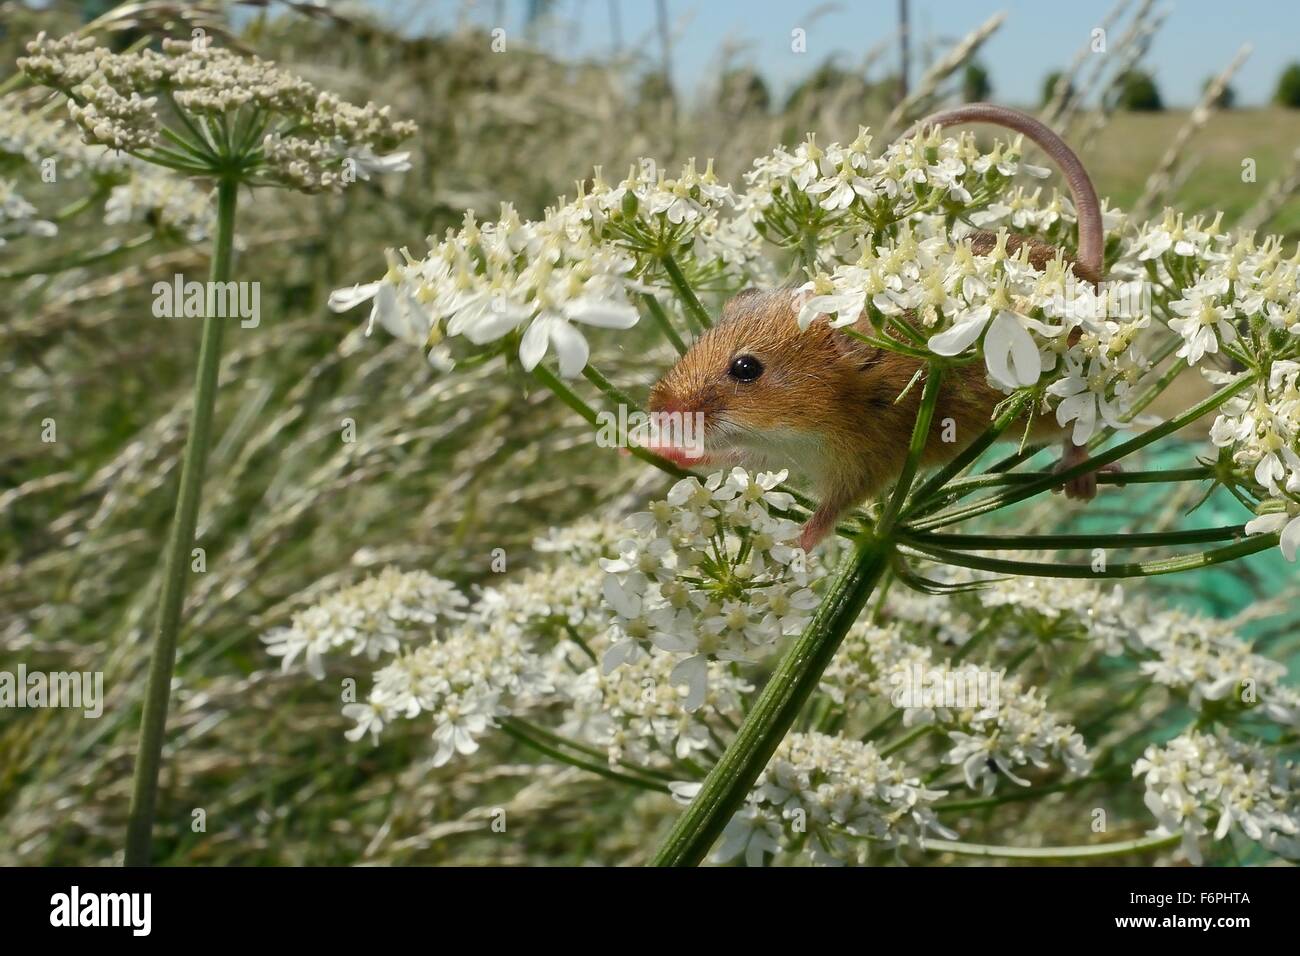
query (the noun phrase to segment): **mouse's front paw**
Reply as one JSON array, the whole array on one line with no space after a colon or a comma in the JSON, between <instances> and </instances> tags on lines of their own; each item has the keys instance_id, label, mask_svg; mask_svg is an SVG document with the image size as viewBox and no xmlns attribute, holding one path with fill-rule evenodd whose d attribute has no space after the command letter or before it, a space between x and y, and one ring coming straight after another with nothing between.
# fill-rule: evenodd
<instances>
[{"instance_id":1,"label":"mouse's front paw","mask_svg":"<svg viewBox=\"0 0 1300 956\"><path fill-rule=\"evenodd\" d=\"M816 546L835 528L838 511L823 505L813 513L803 527L798 544L806 553L811 554Z\"/></svg>"}]
</instances>

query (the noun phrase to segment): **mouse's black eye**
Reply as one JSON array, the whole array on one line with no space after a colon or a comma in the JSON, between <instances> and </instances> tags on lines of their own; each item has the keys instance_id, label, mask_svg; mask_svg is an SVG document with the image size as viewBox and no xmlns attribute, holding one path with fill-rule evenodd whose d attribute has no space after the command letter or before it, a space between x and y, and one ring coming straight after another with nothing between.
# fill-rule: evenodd
<instances>
[{"instance_id":1,"label":"mouse's black eye","mask_svg":"<svg viewBox=\"0 0 1300 956\"><path fill-rule=\"evenodd\" d=\"M750 355L739 355L732 360L728 369L728 374L733 378L742 382L751 382L760 377L764 370L762 363L756 358Z\"/></svg>"}]
</instances>

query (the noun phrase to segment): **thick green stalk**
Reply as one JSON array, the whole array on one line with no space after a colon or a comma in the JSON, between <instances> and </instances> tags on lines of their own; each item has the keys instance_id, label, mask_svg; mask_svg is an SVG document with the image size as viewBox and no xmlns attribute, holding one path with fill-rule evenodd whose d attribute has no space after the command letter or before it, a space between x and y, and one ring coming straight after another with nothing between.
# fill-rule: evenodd
<instances>
[{"instance_id":1,"label":"thick green stalk","mask_svg":"<svg viewBox=\"0 0 1300 956\"><path fill-rule=\"evenodd\" d=\"M657 866L694 866L700 863L735 812L740 809L751 788L815 688L850 626L856 619L888 564L891 548L888 542L867 537L847 559L809 624L772 675L733 740L707 776L700 791L680 816L651 863Z\"/></svg>"},{"instance_id":2,"label":"thick green stalk","mask_svg":"<svg viewBox=\"0 0 1300 956\"><path fill-rule=\"evenodd\" d=\"M192 419L184 452L174 518L167 548L160 601L137 750L124 862L129 866L148 865L168 706L184 597L188 581L206 460L210 442L220 363L221 344L226 318L209 314L204 319L193 398ZM218 186L218 216L209 281L225 282L230 280L238 181L223 178Z\"/></svg>"},{"instance_id":3,"label":"thick green stalk","mask_svg":"<svg viewBox=\"0 0 1300 956\"><path fill-rule=\"evenodd\" d=\"M917 470L930 430L942 378L941 369L931 365L926 380L906 462L881 521L871 534L864 535L844 563L807 627L777 667L725 752L708 774L700 790L676 822L651 864L658 866L698 866L744 800L818 684L827 666L889 565L893 550L892 532Z\"/></svg>"}]
</instances>

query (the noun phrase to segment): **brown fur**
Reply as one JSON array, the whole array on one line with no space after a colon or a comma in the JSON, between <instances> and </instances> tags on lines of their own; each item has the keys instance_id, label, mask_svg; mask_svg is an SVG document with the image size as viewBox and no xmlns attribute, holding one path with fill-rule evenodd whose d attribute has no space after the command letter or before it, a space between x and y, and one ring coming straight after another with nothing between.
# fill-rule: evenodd
<instances>
[{"instance_id":1,"label":"brown fur","mask_svg":"<svg viewBox=\"0 0 1300 956\"><path fill-rule=\"evenodd\" d=\"M780 463L811 475L822 504L809 526L810 541L825 533L845 509L886 489L904 467L924 382L909 383L923 362L858 340L820 319L803 332L798 328L793 289L745 290L728 303L719 322L703 334L651 391L651 411L703 412L706 423L706 445L710 451L733 445L751 457L780 458L782 438L797 434L808 436L793 460ZM969 363L946 371L923 457L924 465L937 465L951 459L989 426L995 406L1007 396L988 384L983 363ZM764 373L754 382L739 382L726 374L733 357L749 353L763 363ZM1036 416L1032 436L1037 439L1061 434L1053 418ZM1032 240L1030 259L1040 269L1056 254L1056 249ZM954 423L956 442L941 441L948 419ZM859 331L879 337L864 317L856 326ZM1020 242L1012 236L1007 249L1013 253ZM1006 434L1017 439L1023 433L1014 427Z\"/></svg>"}]
</instances>

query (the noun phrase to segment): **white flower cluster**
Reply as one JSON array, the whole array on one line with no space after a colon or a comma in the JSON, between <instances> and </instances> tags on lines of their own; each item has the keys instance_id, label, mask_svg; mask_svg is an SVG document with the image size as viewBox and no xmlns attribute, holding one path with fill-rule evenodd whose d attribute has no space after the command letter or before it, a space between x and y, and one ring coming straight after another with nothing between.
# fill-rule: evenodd
<instances>
[{"instance_id":1,"label":"white flower cluster","mask_svg":"<svg viewBox=\"0 0 1300 956\"><path fill-rule=\"evenodd\" d=\"M894 142L879 155L872 154L870 133L864 126L850 144L819 147L812 135L792 151L782 147L756 161L745 177L748 188L737 197L737 208L748 215L764 238L785 246L799 243L811 211L819 233L832 238L843 232L873 230L952 203L982 205L1007 186L1011 178L1021 172L1047 176L1047 171L1021 163L1019 139L1008 148L999 143L990 153L981 154L971 133L945 139L935 130L926 135Z\"/></svg>"},{"instance_id":2,"label":"white flower cluster","mask_svg":"<svg viewBox=\"0 0 1300 956\"><path fill-rule=\"evenodd\" d=\"M324 655L347 646L352 655L387 661L375 671L373 685L364 701L346 703L341 713L356 723L345 735L356 741L369 734L377 741L384 728L398 719L426 718L433 724L434 766L442 766L455 755L475 752L479 739L501 716L534 707L552 690L544 661L536 652L532 639L515 621L498 614L495 603L468 609L468 599L450 582L421 571L404 572L389 567L376 576L330 594L312 606L295 614L289 627L278 629L263 637L270 655L281 657L286 671L300 654L305 657L308 671L319 680L324 676Z\"/></svg>"},{"instance_id":3,"label":"white flower cluster","mask_svg":"<svg viewBox=\"0 0 1300 956\"><path fill-rule=\"evenodd\" d=\"M594 664L577 673L557 673L554 682L566 703L559 733L605 748L611 766L627 760L641 767L670 770L673 760L688 760L707 752L706 764L719 755L717 732L728 722L735 727L743 718L742 701L754 689L726 663L717 660L708 663L707 693L700 707L686 710L687 690L672 681L673 659L663 654L646 654L607 673Z\"/></svg>"},{"instance_id":4,"label":"white flower cluster","mask_svg":"<svg viewBox=\"0 0 1300 956\"><path fill-rule=\"evenodd\" d=\"M609 553L622 535L622 529L618 524L604 519L587 517L562 527L553 527L532 541L534 552L545 555L563 555L567 563L592 564Z\"/></svg>"},{"instance_id":5,"label":"white flower cluster","mask_svg":"<svg viewBox=\"0 0 1300 956\"><path fill-rule=\"evenodd\" d=\"M551 347L556 351L562 376L575 377L587 364L589 345L574 323L623 330L635 324L639 316L628 295L639 287L628 277L636 262L631 255L596 241L578 206L572 204L549 210L542 221L522 223L510 205L503 205L499 221L480 225L469 212L464 227L434 247L423 261L388 250L389 271L382 280L332 293L328 304L339 312L371 299L370 328L378 321L391 334L418 347L436 346L429 358L437 365L448 366L453 356L448 345L438 346L445 336L461 337L473 347L483 347L509 337L518 341L518 358L526 370L533 370Z\"/></svg>"},{"instance_id":6,"label":"white flower cluster","mask_svg":"<svg viewBox=\"0 0 1300 956\"><path fill-rule=\"evenodd\" d=\"M940 824L932 805L947 792L928 789L917 777L909 776L902 766L880 755L870 743L817 733L792 733L782 741L749 797L746 807L729 822L714 858L720 862L741 858L750 866L762 865L764 857L800 845L816 864L865 863L869 848L922 842L927 832L954 839L958 835ZM676 792L683 798L693 797L697 787L677 787Z\"/></svg>"},{"instance_id":7,"label":"white flower cluster","mask_svg":"<svg viewBox=\"0 0 1300 956\"><path fill-rule=\"evenodd\" d=\"M1199 711L1227 709L1249 709L1285 727L1300 729L1300 694L1283 682L1288 671L1285 665L1252 652L1250 645L1242 641L1225 622L1176 610L1149 612L1135 629L1136 639L1151 658L1140 663L1141 671L1157 683L1186 693L1191 706Z\"/></svg>"},{"instance_id":8,"label":"white flower cluster","mask_svg":"<svg viewBox=\"0 0 1300 956\"><path fill-rule=\"evenodd\" d=\"M372 661L382 654L396 653L402 641L418 638L440 619L454 620L463 617L467 600L452 583L424 572L403 572L390 566L375 576L330 594L311 606L295 613L288 627L278 628L263 637L270 654L282 658L282 668L287 672L299 656L303 656L308 673L319 680L324 677L324 655L348 647L352 656L364 654Z\"/></svg>"},{"instance_id":9,"label":"white flower cluster","mask_svg":"<svg viewBox=\"0 0 1300 956\"><path fill-rule=\"evenodd\" d=\"M621 183L610 186L597 168L590 190L581 182L577 198L548 209L540 221L522 221L511 205L503 204L498 221L480 223L470 211L461 230L450 232L420 261L388 249L389 272L378 281L336 291L330 298L331 308L342 312L371 299L370 328L378 321L391 334L418 347L436 346L430 360L445 367L452 359L449 339L459 338L475 349L515 340L521 366L531 372L553 348L562 377L575 377L587 364L590 348L579 326L627 330L639 320L631 295L653 289L638 277L649 267L643 260L647 250L689 248L696 241L702 254L694 258L743 265L757 257L741 233L719 221L718 210L732 198L730 189L719 184L710 164L702 174L689 162L676 180L640 173L638 169L654 167L645 160Z\"/></svg>"},{"instance_id":10,"label":"white flower cluster","mask_svg":"<svg viewBox=\"0 0 1300 956\"><path fill-rule=\"evenodd\" d=\"M987 795L995 789L999 772L1019 785L1028 786L1030 782L1017 776L1015 770L1031 765L1046 769L1053 760L1063 765L1069 776L1082 776L1091 771L1092 762L1081 734L1051 713L1039 688L1025 686L1019 678L1002 673L996 706L976 710L958 723L966 729L948 731L952 745L943 762L960 766L968 786Z\"/></svg>"},{"instance_id":11,"label":"white flower cluster","mask_svg":"<svg viewBox=\"0 0 1300 956\"><path fill-rule=\"evenodd\" d=\"M26 109L17 96L0 96L0 153L16 156L35 166L50 160L55 161L55 175L65 178L75 177L85 171L95 174L111 173L125 164L126 157L109 149L84 143L70 124L42 109Z\"/></svg>"},{"instance_id":12,"label":"white flower cluster","mask_svg":"<svg viewBox=\"0 0 1300 956\"><path fill-rule=\"evenodd\" d=\"M1120 266L1151 268L1160 283L1177 291L1168 308L1176 316L1167 323L1184 341L1177 354L1193 365L1231 345L1252 358L1293 355L1299 350L1300 318L1295 294L1300 273L1300 250L1285 258L1280 237L1270 236L1259 242L1252 233L1237 235L1220 229L1221 213L1209 224L1200 216L1185 223L1183 215L1167 209L1161 222L1147 223L1127 237L1120 255Z\"/></svg>"},{"instance_id":13,"label":"white flower cluster","mask_svg":"<svg viewBox=\"0 0 1300 956\"><path fill-rule=\"evenodd\" d=\"M473 605L450 584L427 574L391 570L326 597L266 638L270 653L323 674L322 656L342 648L377 661L372 687L361 701L344 705L349 739L377 738L395 722L416 719L433 725L435 766L477 750L483 737L506 718L547 719L537 730L556 750L605 759L611 770L691 800L699 791L701 769L714 763L743 718L754 688L745 668L804 623L816 602L791 523L770 513L792 503L776 487L782 477L736 471L683 481L624 526L593 518L551 531L533 542L538 562L479 592ZM959 767L966 788L990 796L1002 776L1023 786L1031 766L1075 777L1090 773L1093 761L1081 735L1049 707L1044 692L1003 668L944 659L942 650L982 639L994 655L1040 641L1084 642L1084 650L1135 655L1148 680L1184 692L1205 719L1230 720L1250 712L1295 728L1298 699L1284 684L1285 668L1251 652L1224 624L1148 606L1094 580L986 580L984 575L955 570L938 574L950 584L983 584L940 601L892 588L881 611L884 624L856 623L823 677L810 729L787 736L726 831L714 859L759 865L801 853L817 864L865 863L873 847L923 846L927 834L957 839L939 820L935 804L951 785L930 786L942 767ZM1192 732L1164 747L1151 747L1135 765L1163 834L1183 832L1195 859L1197 837L1235 826L1273 852L1296 853L1295 768L1267 760L1258 748ZM876 729L888 707L901 708L903 733L884 738L916 748L914 764L860 733L865 717ZM938 672L967 697L898 697Z\"/></svg>"},{"instance_id":14,"label":"white flower cluster","mask_svg":"<svg viewBox=\"0 0 1300 956\"><path fill-rule=\"evenodd\" d=\"M164 40L162 52L146 49L131 53L115 53L95 45L93 38L66 37L55 41L42 34L27 46L29 54L17 63L31 81L56 89L69 97L69 114L88 142L134 153L161 144L160 97L204 123L208 118L233 118L241 109L251 120L238 126L222 149L248 150L261 143L258 168L248 170L254 181L275 183L306 191L333 189L371 172L406 169L405 154L387 155L416 130L412 123L392 119L387 107L352 105L257 57L245 57L207 42Z\"/></svg>"},{"instance_id":15,"label":"white flower cluster","mask_svg":"<svg viewBox=\"0 0 1300 956\"><path fill-rule=\"evenodd\" d=\"M693 477L676 482L666 498L628 520L634 534L619 543L619 557L601 562L605 571L604 596L615 614L602 664L607 671L649 652L673 655L677 662L670 681L689 686L686 709L695 710L707 699L710 660L752 662L766 658L782 637L801 630L819 601L810 587L809 558L795 543L799 535L798 523L772 515L768 509L786 510L793 502L788 494L774 490L786 473L751 475L738 467L729 474L715 473L702 482Z\"/></svg>"},{"instance_id":16,"label":"white flower cluster","mask_svg":"<svg viewBox=\"0 0 1300 956\"><path fill-rule=\"evenodd\" d=\"M476 606L482 614L493 613L537 632L550 631L557 626L563 629L580 629L582 638L586 639L601 632L608 618L602 595L602 576L596 564L597 555L584 562L560 562L550 567L524 570L499 584L481 589Z\"/></svg>"},{"instance_id":17,"label":"white flower cluster","mask_svg":"<svg viewBox=\"0 0 1300 956\"><path fill-rule=\"evenodd\" d=\"M1249 387L1221 407L1211 433L1212 441L1227 454L1260 499L1257 517L1246 526L1249 534L1281 532L1281 552L1293 562L1300 547L1300 359L1300 249L1285 257L1280 237L1270 236L1258 242L1253 234L1235 235L1221 230L1219 217L1208 223L1200 216L1189 221L1168 209L1160 222L1146 224L1129 237L1121 251L1121 266L1150 271L1171 293L1167 326L1183 339L1177 354L1192 365L1205 365L1206 357L1226 353L1251 371L1226 374L1207 367L1202 371L1215 385L1228 386L1245 374L1255 375Z\"/></svg>"},{"instance_id":18,"label":"white flower cluster","mask_svg":"<svg viewBox=\"0 0 1300 956\"><path fill-rule=\"evenodd\" d=\"M1083 579L1013 576L989 580L975 594L981 607L988 609L1008 608L1019 617L1022 624L1029 624L1028 619L1039 619L1048 627L1057 626L1074 631L1112 656L1140 645L1141 635L1133 625L1140 604L1119 585L1107 585Z\"/></svg>"},{"instance_id":19,"label":"white flower cluster","mask_svg":"<svg viewBox=\"0 0 1300 956\"><path fill-rule=\"evenodd\" d=\"M1014 577L990 579L985 573L951 571L938 575L951 582L982 581L978 590L941 602L904 594L893 594L887 608L893 618L926 628L932 639L958 646L981 628L1018 635L1031 634L1040 639L1081 640L1111 656L1124 654L1138 662L1139 670L1153 682L1184 694L1192 708L1210 717L1245 711L1285 727L1300 727L1300 694L1286 683L1287 666L1254 652L1229 622L1156 605L1113 586L1083 579ZM878 635L861 649L881 661L901 639L884 640ZM827 672L828 678L839 673L839 658ZM846 647L859 647L851 630ZM843 667L868 667L845 660ZM903 664L911 659L899 652Z\"/></svg>"},{"instance_id":20,"label":"white flower cluster","mask_svg":"<svg viewBox=\"0 0 1300 956\"><path fill-rule=\"evenodd\" d=\"M1175 738L1162 747L1150 746L1133 767L1134 776L1145 777L1145 802L1159 823L1153 835L1182 834L1182 850L1191 862L1201 864L1200 840L1213 830L1214 839L1221 840L1235 829L1270 851L1291 859L1300 859L1300 767L1274 759L1258 744L1247 744L1223 734L1213 735L1192 731Z\"/></svg>"},{"instance_id":21,"label":"white flower cluster","mask_svg":"<svg viewBox=\"0 0 1300 956\"><path fill-rule=\"evenodd\" d=\"M1136 386L1151 366L1137 346L1138 331L1150 323L1147 316L1109 318L1106 300L1081 284L1061 259L1044 262L1041 269L1030 262L1031 244L1009 245L1011 235L1002 229L994 242L955 237L940 217L926 216L901 227L895 237L880 241L868 235L856 260L815 275L804 287L800 323L805 326L825 314L835 326L856 323L866 311L877 327L912 316L932 353L953 357L981 348L989 379L1008 392L1046 382L1046 392L1057 399L1055 415L1061 426L1072 424L1075 443L1085 443L1101 426L1123 427Z\"/></svg>"},{"instance_id":22,"label":"white flower cluster","mask_svg":"<svg viewBox=\"0 0 1300 956\"><path fill-rule=\"evenodd\" d=\"M0 246L6 245L7 240L23 236L49 237L57 234L58 230L55 223L39 218L38 209L17 192L17 184L12 180L0 178Z\"/></svg>"},{"instance_id":23,"label":"white flower cluster","mask_svg":"<svg viewBox=\"0 0 1300 956\"><path fill-rule=\"evenodd\" d=\"M434 724L433 737L437 746L432 765L442 766L456 754L466 755L477 751L479 738L495 725L496 718L535 707L551 689L545 667L533 648L532 640L522 629L508 621L475 615L437 630L430 642L397 656L375 673L373 686L365 703L346 704L342 714L358 722L347 736L356 741L369 732L376 740L384 727L399 717L410 720L423 716Z\"/></svg>"},{"instance_id":24,"label":"white flower cluster","mask_svg":"<svg viewBox=\"0 0 1300 956\"><path fill-rule=\"evenodd\" d=\"M1229 449L1234 463L1252 477L1265 496L1259 515L1248 523L1246 529L1249 534L1280 532L1280 549L1288 561L1295 561L1300 550L1300 360L1279 360L1273 362L1267 377L1261 377L1245 392L1232 398L1222 406L1211 430L1211 439L1219 447ZM1293 331L1300 339L1300 322L1296 322ZM1298 304L1293 300L1289 308L1294 313Z\"/></svg>"},{"instance_id":25,"label":"white flower cluster","mask_svg":"<svg viewBox=\"0 0 1300 956\"><path fill-rule=\"evenodd\" d=\"M104 222L109 225L132 223L147 223L158 231L173 234L191 242L201 241L210 234L215 216L210 190L201 188L153 165L133 160L130 165L130 178L112 188L105 203Z\"/></svg>"},{"instance_id":26,"label":"white flower cluster","mask_svg":"<svg viewBox=\"0 0 1300 956\"><path fill-rule=\"evenodd\" d=\"M932 725L948 741L942 762L961 767L968 786L987 795L995 789L999 773L1021 786L1030 784L1015 772L1029 765L1047 769L1051 760L1062 766L1068 775L1085 775L1092 767L1083 737L1049 710L1041 692L1001 669L992 672L972 664L954 664L934 659L931 649L908 639L899 625L880 627L860 622L851 629L837 655L823 676L822 688L832 700L842 705L851 700L886 700L903 709L903 726ZM961 699L929 701L920 695L930 675Z\"/></svg>"}]
</instances>

